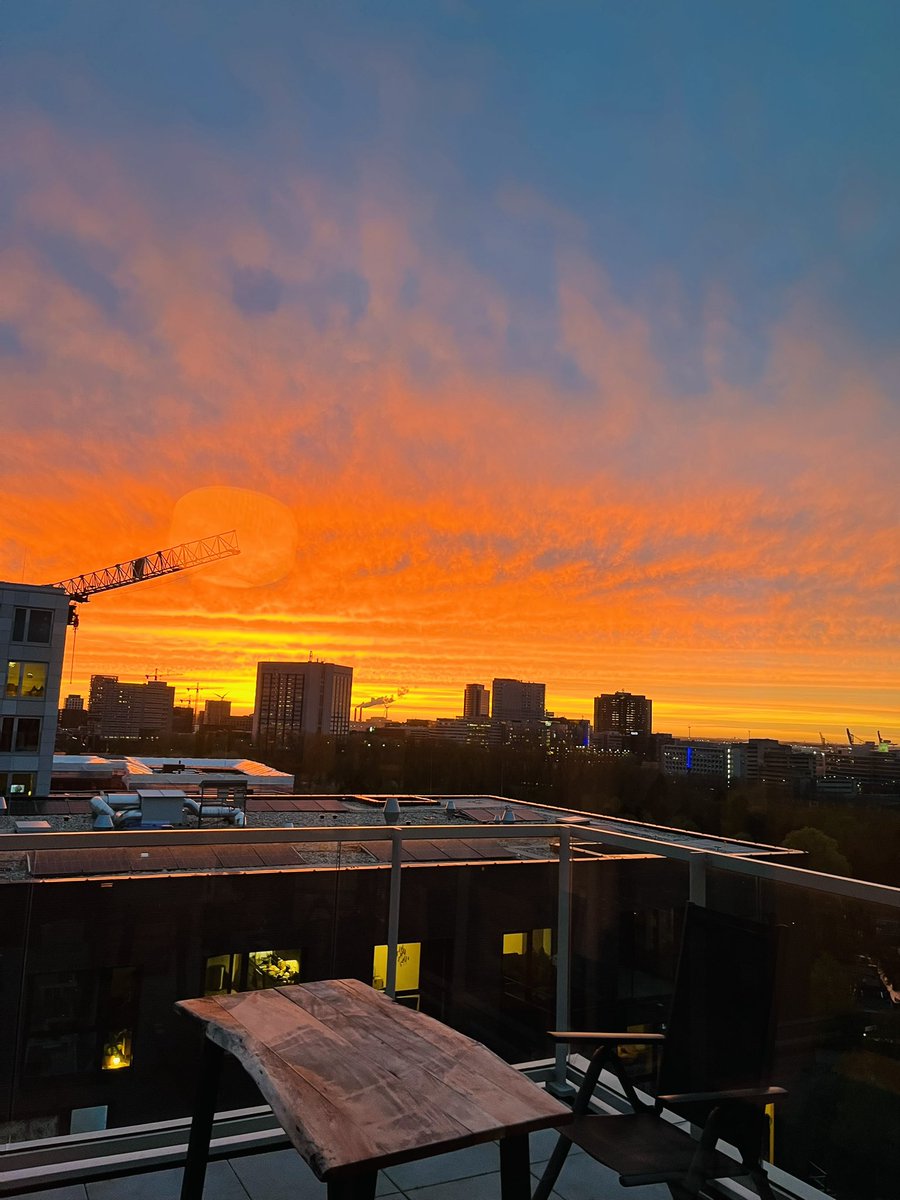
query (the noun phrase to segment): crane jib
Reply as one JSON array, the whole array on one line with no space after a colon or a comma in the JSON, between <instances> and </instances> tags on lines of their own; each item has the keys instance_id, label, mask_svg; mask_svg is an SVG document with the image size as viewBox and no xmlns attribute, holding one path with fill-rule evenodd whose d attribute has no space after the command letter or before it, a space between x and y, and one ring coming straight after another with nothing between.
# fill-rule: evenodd
<instances>
[{"instance_id":1,"label":"crane jib","mask_svg":"<svg viewBox=\"0 0 900 1200\"><path fill-rule=\"evenodd\" d=\"M129 585L229 557L240 553L236 531L232 530L144 555L129 561L77 576L49 585L64 589L74 602L85 602L91 595Z\"/></svg>"}]
</instances>

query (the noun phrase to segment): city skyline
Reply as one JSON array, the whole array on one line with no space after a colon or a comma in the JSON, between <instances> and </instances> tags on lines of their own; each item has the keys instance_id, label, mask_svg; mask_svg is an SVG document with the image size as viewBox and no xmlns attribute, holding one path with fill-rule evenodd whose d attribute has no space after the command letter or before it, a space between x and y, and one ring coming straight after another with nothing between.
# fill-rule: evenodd
<instances>
[{"instance_id":1,"label":"city skyline","mask_svg":"<svg viewBox=\"0 0 900 1200\"><path fill-rule=\"evenodd\" d=\"M118 3L43 7L10 0L0 14L0 578L37 585L235 527L243 550L236 559L96 598L83 607L70 680L71 631L62 689L87 695L90 674L170 677L181 704L195 684L249 711L257 661L316 658L354 666L354 703L407 688L392 716L457 716L465 682L502 677L546 680L551 711L590 718L594 695L623 688L653 697L655 727L677 734L803 738L900 737L899 328L900 105L893 80L900 11L889 3L733 7L532 5L375 10L361 3L152 6L123 16Z\"/></svg>"},{"instance_id":2,"label":"city skyline","mask_svg":"<svg viewBox=\"0 0 900 1200\"><path fill-rule=\"evenodd\" d=\"M878 742L879 735L889 742L898 743L897 731L876 713L868 713L869 720L851 720L836 728L811 714L809 728L794 733L770 730L764 733L741 724L737 715L722 719L724 723L714 729L703 723L687 722L684 726L662 725L653 717L653 732L668 733L680 738L692 737L696 740L740 740L747 737L759 738L772 737L818 745L823 735L829 744L846 744L848 729L856 743ZM463 686L455 699L448 698L445 708L426 709L422 704L413 704L406 688L381 689L381 694L375 698L372 686L353 684L351 711L361 710L376 717L389 716L393 722L465 716L465 693L474 685L470 682ZM199 717L207 706L233 705L236 709L234 717L252 715L260 668L266 664L260 662L255 665L252 685L237 683L233 694L219 693L197 682L176 689L176 707L192 708ZM547 703L547 716L588 720L595 728L597 707L603 693L598 691L580 708L580 698L566 709ZM317 657L293 660L280 665L290 665L300 669L307 665L332 665ZM166 683L165 673L157 672L143 677L161 686ZM73 699L85 699L66 686L66 708ZM656 702L653 697L637 695L636 699L653 704L656 712ZM486 679L486 693L490 697L490 686L499 676ZM667 711L684 711L683 704L668 706ZM138 678L121 682L131 686L141 683ZM617 695L630 696L626 689L617 689ZM235 682L224 675L221 681ZM383 705L385 695L390 703Z\"/></svg>"}]
</instances>

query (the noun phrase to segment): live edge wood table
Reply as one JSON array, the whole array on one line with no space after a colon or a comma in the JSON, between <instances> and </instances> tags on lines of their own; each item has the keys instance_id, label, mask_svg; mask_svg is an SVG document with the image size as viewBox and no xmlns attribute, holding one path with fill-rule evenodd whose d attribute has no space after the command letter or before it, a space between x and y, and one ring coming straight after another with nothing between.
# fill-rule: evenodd
<instances>
[{"instance_id":1,"label":"live edge wood table","mask_svg":"<svg viewBox=\"0 0 900 1200\"><path fill-rule=\"evenodd\" d=\"M502 1200L528 1200L531 1191L528 1133L572 1120L572 1112L486 1048L429 1017L398 1004L356 980L336 980L178 1002L177 1008L204 1024L206 1034L181 1196L183 1200L201 1200L222 1057L225 1050L237 1058L258 1086L293 1145L328 1188L328 1200L373 1200L378 1169L499 1139Z\"/></svg>"}]
</instances>

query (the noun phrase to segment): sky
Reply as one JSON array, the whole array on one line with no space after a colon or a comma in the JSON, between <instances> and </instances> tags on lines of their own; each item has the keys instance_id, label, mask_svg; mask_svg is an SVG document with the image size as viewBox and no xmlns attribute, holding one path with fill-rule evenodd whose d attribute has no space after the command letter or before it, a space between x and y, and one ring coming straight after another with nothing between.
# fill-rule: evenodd
<instances>
[{"instance_id":1,"label":"sky","mask_svg":"<svg viewBox=\"0 0 900 1200\"><path fill-rule=\"evenodd\" d=\"M407 689L391 710L395 718L460 714L464 684L502 676L547 682L547 706L560 715L591 717L593 696L621 688L653 697L655 728L695 736L743 736L900 738L898 603L900 487L900 88L900 6L890 0L532 2L225 0L124 5L118 0L5 0L0 9L0 578L44 584L233 527L244 552L229 562L94 597L67 654L63 691L87 692L91 672L169 678L182 702L226 697L250 710L258 660L321 658L354 666L354 703Z\"/></svg>"}]
</instances>

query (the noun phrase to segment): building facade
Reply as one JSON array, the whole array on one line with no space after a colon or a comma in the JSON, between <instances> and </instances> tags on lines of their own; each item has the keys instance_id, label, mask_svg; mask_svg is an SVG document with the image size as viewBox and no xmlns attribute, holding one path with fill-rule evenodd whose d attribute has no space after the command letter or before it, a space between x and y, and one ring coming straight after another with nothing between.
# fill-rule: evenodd
<instances>
[{"instance_id":1,"label":"building facade","mask_svg":"<svg viewBox=\"0 0 900 1200\"><path fill-rule=\"evenodd\" d=\"M620 691L612 694L602 694L594 699L594 732L598 734L613 732L623 734L650 734L652 730L652 701L645 696Z\"/></svg>"},{"instance_id":2,"label":"building facade","mask_svg":"<svg viewBox=\"0 0 900 1200\"><path fill-rule=\"evenodd\" d=\"M150 680L143 684L120 682L117 676L92 675L89 698L89 711L91 723L100 736L109 737L121 736L130 737L168 733L172 731L175 689L162 680Z\"/></svg>"},{"instance_id":3,"label":"building facade","mask_svg":"<svg viewBox=\"0 0 900 1200\"><path fill-rule=\"evenodd\" d=\"M253 742L265 750L285 745L303 734L343 735L349 733L353 667L316 661L299 663L263 662L258 663L255 704L253 720Z\"/></svg>"},{"instance_id":4,"label":"building facade","mask_svg":"<svg viewBox=\"0 0 900 1200\"><path fill-rule=\"evenodd\" d=\"M68 612L68 597L62 589L0 582L0 664L3 670L4 687L0 705L0 795L46 795L50 788Z\"/></svg>"},{"instance_id":5,"label":"building facade","mask_svg":"<svg viewBox=\"0 0 900 1200\"><path fill-rule=\"evenodd\" d=\"M484 685L475 683L465 685L463 717L469 720L479 720L490 716L490 694Z\"/></svg>"},{"instance_id":6,"label":"building facade","mask_svg":"<svg viewBox=\"0 0 900 1200\"><path fill-rule=\"evenodd\" d=\"M217 727L224 728L229 726L231 718L231 701L223 699L207 700L204 707L203 718L203 724L208 727Z\"/></svg>"},{"instance_id":7,"label":"building facade","mask_svg":"<svg viewBox=\"0 0 900 1200\"><path fill-rule=\"evenodd\" d=\"M545 697L546 687L545 683L527 682L504 678L496 678L492 681L491 704L491 714L494 719L519 721L540 720L544 718L546 713Z\"/></svg>"},{"instance_id":8,"label":"building facade","mask_svg":"<svg viewBox=\"0 0 900 1200\"><path fill-rule=\"evenodd\" d=\"M719 779L729 784L746 776L746 746L736 743L672 740L661 747L660 764L664 774L680 776L706 776Z\"/></svg>"}]
</instances>

